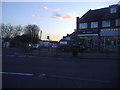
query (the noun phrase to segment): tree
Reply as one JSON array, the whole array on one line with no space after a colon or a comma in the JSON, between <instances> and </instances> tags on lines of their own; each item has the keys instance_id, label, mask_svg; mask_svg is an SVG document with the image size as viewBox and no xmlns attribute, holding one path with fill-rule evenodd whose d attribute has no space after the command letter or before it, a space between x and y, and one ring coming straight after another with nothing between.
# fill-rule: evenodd
<instances>
[{"instance_id":1,"label":"tree","mask_svg":"<svg viewBox=\"0 0 120 90\"><path fill-rule=\"evenodd\" d=\"M19 41L19 40L23 42L30 43L37 43L37 42L39 38L39 33L40 29L39 28L37 25L30 25L30 24L24 27L20 26L22 25L14 26L10 25L12 24L1 24L0 27L0 32L2 36L1 38L3 38L7 40L11 40L14 39L15 41Z\"/></svg>"},{"instance_id":2,"label":"tree","mask_svg":"<svg viewBox=\"0 0 120 90\"><path fill-rule=\"evenodd\" d=\"M0 26L2 38L4 38L8 35L6 35L7 31L6 32L7 28L7 25L3 24L0 25Z\"/></svg>"},{"instance_id":3,"label":"tree","mask_svg":"<svg viewBox=\"0 0 120 90\"><path fill-rule=\"evenodd\" d=\"M23 34L23 27L20 25L16 26L13 28L15 29L13 35L13 37L15 37Z\"/></svg>"},{"instance_id":4,"label":"tree","mask_svg":"<svg viewBox=\"0 0 120 90\"><path fill-rule=\"evenodd\" d=\"M31 36L33 38L39 38L39 32L40 30L38 26L36 25L30 25L30 24L26 26L25 29L25 33L23 34Z\"/></svg>"},{"instance_id":5,"label":"tree","mask_svg":"<svg viewBox=\"0 0 120 90\"><path fill-rule=\"evenodd\" d=\"M30 39L30 43L37 43L37 41L39 38L39 32L40 30L38 26L36 25L30 25L30 24L26 26L24 30L24 35L28 38Z\"/></svg>"},{"instance_id":6,"label":"tree","mask_svg":"<svg viewBox=\"0 0 120 90\"><path fill-rule=\"evenodd\" d=\"M10 39L15 37L19 35L21 35L21 34L23 30L21 25L15 26L10 25L12 24L1 24L0 26L2 37L3 38L9 38Z\"/></svg>"}]
</instances>

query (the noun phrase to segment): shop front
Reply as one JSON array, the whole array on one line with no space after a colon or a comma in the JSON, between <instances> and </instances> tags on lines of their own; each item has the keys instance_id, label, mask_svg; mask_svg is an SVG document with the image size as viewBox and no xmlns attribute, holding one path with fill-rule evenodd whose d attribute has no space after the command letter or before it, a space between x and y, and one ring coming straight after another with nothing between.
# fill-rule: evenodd
<instances>
[{"instance_id":1,"label":"shop front","mask_svg":"<svg viewBox=\"0 0 120 90\"><path fill-rule=\"evenodd\" d=\"M95 49L99 48L98 47L98 34L78 34L78 37L81 43L88 48Z\"/></svg>"},{"instance_id":2,"label":"shop front","mask_svg":"<svg viewBox=\"0 0 120 90\"><path fill-rule=\"evenodd\" d=\"M118 51L120 47L120 28L112 28L114 29L110 28L112 29L101 29L101 34L100 32L101 36L101 48L105 50L114 51Z\"/></svg>"}]
</instances>

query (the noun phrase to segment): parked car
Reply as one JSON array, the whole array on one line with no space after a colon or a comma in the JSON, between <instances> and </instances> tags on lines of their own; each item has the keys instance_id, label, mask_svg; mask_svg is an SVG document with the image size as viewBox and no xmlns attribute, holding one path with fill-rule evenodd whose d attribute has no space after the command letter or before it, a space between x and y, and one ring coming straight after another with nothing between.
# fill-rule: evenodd
<instances>
[{"instance_id":1,"label":"parked car","mask_svg":"<svg viewBox=\"0 0 120 90\"><path fill-rule=\"evenodd\" d=\"M33 44L32 47L34 49L38 49L39 48L39 44Z\"/></svg>"},{"instance_id":2,"label":"parked car","mask_svg":"<svg viewBox=\"0 0 120 90\"><path fill-rule=\"evenodd\" d=\"M53 43L52 48L57 48L57 45L54 45Z\"/></svg>"}]
</instances>

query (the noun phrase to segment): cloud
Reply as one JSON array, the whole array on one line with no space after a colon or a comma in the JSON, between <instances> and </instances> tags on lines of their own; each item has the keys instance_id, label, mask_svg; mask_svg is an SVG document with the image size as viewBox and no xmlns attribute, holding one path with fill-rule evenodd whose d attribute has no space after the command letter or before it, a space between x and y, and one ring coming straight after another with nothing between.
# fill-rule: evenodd
<instances>
[{"instance_id":1,"label":"cloud","mask_svg":"<svg viewBox=\"0 0 120 90\"><path fill-rule=\"evenodd\" d=\"M69 13L64 16L63 17L64 20L72 20L77 17L77 14L75 13Z\"/></svg>"},{"instance_id":2,"label":"cloud","mask_svg":"<svg viewBox=\"0 0 120 90\"><path fill-rule=\"evenodd\" d=\"M56 13L51 17L58 20L73 20L77 18L75 17L79 16L75 13L67 13L66 15L62 16L61 14L57 13Z\"/></svg>"},{"instance_id":3,"label":"cloud","mask_svg":"<svg viewBox=\"0 0 120 90\"><path fill-rule=\"evenodd\" d=\"M52 17L53 19L62 20L62 16L59 12L61 11L59 10L61 9L58 8L54 9L53 13L54 15Z\"/></svg>"},{"instance_id":4,"label":"cloud","mask_svg":"<svg viewBox=\"0 0 120 90\"><path fill-rule=\"evenodd\" d=\"M45 6L41 6L40 9L44 10L48 10L49 8Z\"/></svg>"},{"instance_id":5,"label":"cloud","mask_svg":"<svg viewBox=\"0 0 120 90\"><path fill-rule=\"evenodd\" d=\"M59 8L57 8L53 11L56 13L60 12L62 10Z\"/></svg>"},{"instance_id":6,"label":"cloud","mask_svg":"<svg viewBox=\"0 0 120 90\"><path fill-rule=\"evenodd\" d=\"M43 16L38 15L34 14L32 15L33 17L42 18Z\"/></svg>"},{"instance_id":7,"label":"cloud","mask_svg":"<svg viewBox=\"0 0 120 90\"><path fill-rule=\"evenodd\" d=\"M56 13L51 17L58 20L62 20L63 19L61 14L57 13Z\"/></svg>"}]
</instances>

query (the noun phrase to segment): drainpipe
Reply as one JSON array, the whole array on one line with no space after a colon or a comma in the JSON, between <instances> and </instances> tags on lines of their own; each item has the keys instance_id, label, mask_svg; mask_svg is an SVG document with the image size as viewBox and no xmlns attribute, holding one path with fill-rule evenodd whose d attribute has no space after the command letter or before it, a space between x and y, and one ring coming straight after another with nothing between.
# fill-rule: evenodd
<instances>
[{"instance_id":1,"label":"drainpipe","mask_svg":"<svg viewBox=\"0 0 120 90\"><path fill-rule=\"evenodd\" d=\"M98 51L100 51L101 47L100 49L101 41L100 29L99 28L98 37Z\"/></svg>"}]
</instances>

